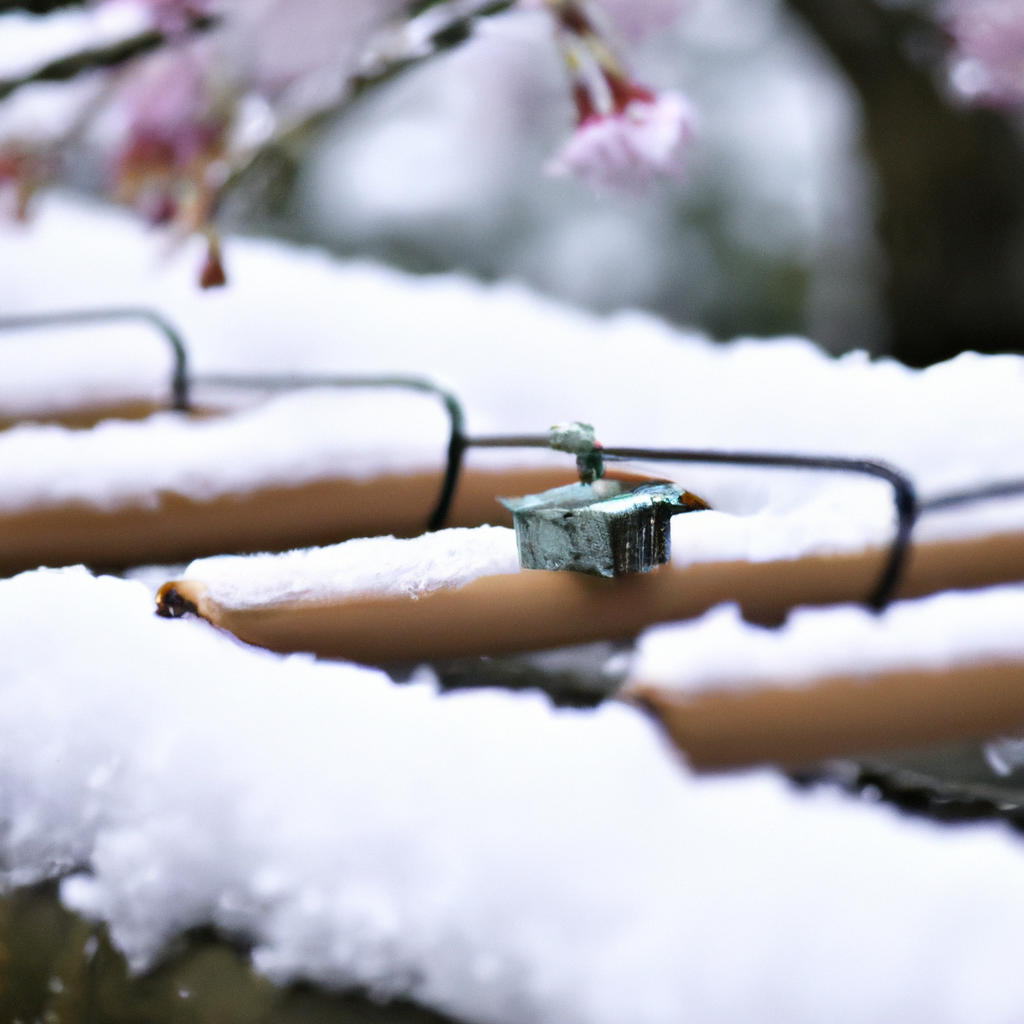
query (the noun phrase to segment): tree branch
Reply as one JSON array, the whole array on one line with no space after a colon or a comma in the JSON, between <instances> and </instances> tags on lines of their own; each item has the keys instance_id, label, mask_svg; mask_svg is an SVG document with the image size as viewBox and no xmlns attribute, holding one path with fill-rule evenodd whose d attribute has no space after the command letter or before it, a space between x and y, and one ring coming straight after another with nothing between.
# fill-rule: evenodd
<instances>
[{"instance_id":1,"label":"tree branch","mask_svg":"<svg viewBox=\"0 0 1024 1024\"><path fill-rule=\"evenodd\" d=\"M154 50L168 42L168 38L160 31L152 29L105 46L87 49L50 62L32 72L14 79L0 80L0 100L4 99L19 88L32 83L67 81L86 71L116 67L134 58ZM206 31L217 23L215 18L194 18L190 26L192 31Z\"/></svg>"},{"instance_id":2,"label":"tree branch","mask_svg":"<svg viewBox=\"0 0 1024 1024\"><path fill-rule=\"evenodd\" d=\"M9 2L9 0L0 0L0 14L10 11L19 10L34 14L47 14L64 7L77 6L82 6L85 0L27 0L27 2Z\"/></svg>"},{"instance_id":3,"label":"tree branch","mask_svg":"<svg viewBox=\"0 0 1024 1024\"><path fill-rule=\"evenodd\" d=\"M270 166L274 175L281 174L285 168L294 169L298 157L318 131L352 105L365 93L418 64L458 45L471 36L474 26L480 19L500 14L513 6L515 0L442 0L421 7L420 12L408 20L388 42L367 55L360 70L351 80L349 90L334 104L313 114L260 147L235 169L221 190L217 206L251 178L255 179Z\"/></svg>"}]
</instances>

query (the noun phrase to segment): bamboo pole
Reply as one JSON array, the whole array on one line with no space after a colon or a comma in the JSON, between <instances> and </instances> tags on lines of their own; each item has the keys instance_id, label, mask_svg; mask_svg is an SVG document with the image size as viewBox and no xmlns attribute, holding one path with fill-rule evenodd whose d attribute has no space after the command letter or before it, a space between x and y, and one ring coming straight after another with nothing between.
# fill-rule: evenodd
<instances>
[{"instance_id":1,"label":"bamboo pole","mask_svg":"<svg viewBox=\"0 0 1024 1024\"><path fill-rule=\"evenodd\" d=\"M501 654L632 636L651 624L693 618L723 601L737 601L751 620L776 623L795 605L816 605L863 600L871 592L888 552L881 548L854 554L762 562L737 561L664 566L648 574L606 579L569 572L522 571L515 574L479 578L460 588L441 589L421 596L351 597L328 601L296 601L241 609L218 605L201 579L171 581L162 589L159 602L166 614L191 610L249 643L280 652L305 651L367 663ZM913 547L896 596L911 597L948 589L978 587L1024 579L1024 534L1007 534L969 540L917 544Z\"/></svg>"},{"instance_id":2,"label":"bamboo pole","mask_svg":"<svg viewBox=\"0 0 1024 1024\"><path fill-rule=\"evenodd\" d=\"M638 681L627 686L625 697L650 709L662 723L673 742L697 769L719 770L772 762L794 768L822 760L957 741L980 740L1024 731L1024 662L1001 662L955 665L939 670L902 670L863 676L833 676L792 685L774 684L737 691L716 690L690 695Z\"/></svg>"}]
</instances>

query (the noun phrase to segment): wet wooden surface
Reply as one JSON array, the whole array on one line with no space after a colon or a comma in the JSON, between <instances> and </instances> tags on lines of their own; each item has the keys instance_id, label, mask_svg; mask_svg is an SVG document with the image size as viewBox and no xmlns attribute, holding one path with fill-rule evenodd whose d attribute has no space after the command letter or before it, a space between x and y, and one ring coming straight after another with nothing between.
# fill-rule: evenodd
<instances>
[{"instance_id":1,"label":"wet wooden surface","mask_svg":"<svg viewBox=\"0 0 1024 1024\"><path fill-rule=\"evenodd\" d=\"M205 931L188 934L173 944L164 961L148 974L131 977L123 957L112 948L104 929L64 909L52 883L15 890L0 898L0 1020L5 1024L273 1024L454 1024L452 1020L407 1002L379 1003L361 994L332 994L307 985L281 989L251 970L246 952Z\"/></svg>"}]
</instances>

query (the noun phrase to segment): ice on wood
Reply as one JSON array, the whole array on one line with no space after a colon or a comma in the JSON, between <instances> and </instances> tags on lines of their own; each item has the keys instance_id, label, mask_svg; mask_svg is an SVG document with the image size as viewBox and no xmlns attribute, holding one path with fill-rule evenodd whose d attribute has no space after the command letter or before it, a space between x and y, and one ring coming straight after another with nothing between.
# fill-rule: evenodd
<instances>
[{"instance_id":1,"label":"ice on wood","mask_svg":"<svg viewBox=\"0 0 1024 1024\"><path fill-rule=\"evenodd\" d=\"M685 1021L934 1024L1014 1024L1024 1016L1024 975L1017 965L1024 940L1024 845L995 824L950 829L828 790L798 790L771 771L698 779L679 763L647 716L621 703L586 711L553 709L542 695L481 691L440 696L428 678L400 687L376 671L247 649L198 620L158 620L145 586L71 570L32 572L0 583L0 635L20 637L0 663L0 851L8 882L60 875L65 903L108 924L113 940L141 970L186 928L211 924L252 944L254 964L280 984L303 978L332 987L361 986L381 995L403 994L466 1021L652 1024Z\"/></svg>"}]
</instances>

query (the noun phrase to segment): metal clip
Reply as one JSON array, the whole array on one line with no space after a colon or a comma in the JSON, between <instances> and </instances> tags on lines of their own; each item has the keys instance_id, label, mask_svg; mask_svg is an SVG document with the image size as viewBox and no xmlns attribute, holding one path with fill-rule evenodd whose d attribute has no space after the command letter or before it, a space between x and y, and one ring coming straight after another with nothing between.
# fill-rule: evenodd
<instances>
[{"instance_id":1,"label":"metal clip","mask_svg":"<svg viewBox=\"0 0 1024 1024\"><path fill-rule=\"evenodd\" d=\"M649 571L670 560L669 520L676 514L708 508L706 502L668 481L624 481L604 478L603 456L589 424L568 424L551 428L550 447L575 454L582 482L523 497L499 499L513 514L520 564L524 569L567 570L608 577Z\"/></svg>"}]
</instances>

